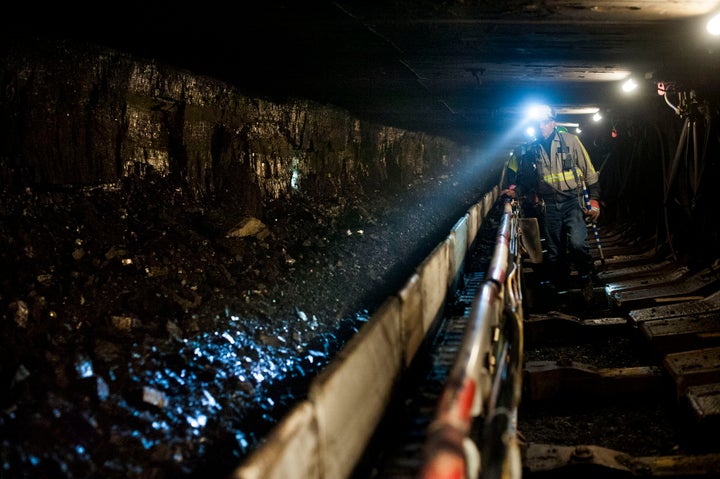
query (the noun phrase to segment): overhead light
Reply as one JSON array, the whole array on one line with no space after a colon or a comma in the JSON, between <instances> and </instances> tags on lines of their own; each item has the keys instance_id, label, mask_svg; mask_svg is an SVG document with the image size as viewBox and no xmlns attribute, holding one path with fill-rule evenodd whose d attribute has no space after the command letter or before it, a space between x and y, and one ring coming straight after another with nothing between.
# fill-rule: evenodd
<instances>
[{"instance_id":1,"label":"overhead light","mask_svg":"<svg viewBox=\"0 0 720 479\"><path fill-rule=\"evenodd\" d=\"M625 92L631 92L637 88L638 84L631 77L624 82L622 86L622 90Z\"/></svg>"},{"instance_id":2,"label":"overhead light","mask_svg":"<svg viewBox=\"0 0 720 479\"><path fill-rule=\"evenodd\" d=\"M558 114L565 115L577 115L594 114L600 111L600 108L595 106L584 106L580 107L557 107L556 110Z\"/></svg>"},{"instance_id":3,"label":"overhead light","mask_svg":"<svg viewBox=\"0 0 720 479\"><path fill-rule=\"evenodd\" d=\"M598 112L593 115L593 121L598 122L602 119L602 115Z\"/></svg>"},{"instance_id":4,"label":"overhead light","mask_svg":"<svg viewBox=\"0 0 720 479\"><path fill-rule=\"evenodd\" d=\"M720 14L717 14L711 18L708 22L706 26L707 30L711 35L716 36L720 35Z\"/></svg>"}]
</instances>

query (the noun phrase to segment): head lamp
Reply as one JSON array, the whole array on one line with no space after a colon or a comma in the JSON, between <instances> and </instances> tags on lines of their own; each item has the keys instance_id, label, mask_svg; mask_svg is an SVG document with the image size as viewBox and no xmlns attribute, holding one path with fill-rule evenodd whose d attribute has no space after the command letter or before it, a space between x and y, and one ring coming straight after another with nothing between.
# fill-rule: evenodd
<instances>
[{"instance_id":1,"label":"head lamp","mask_svg":"<svg viewBox=\"0 0 720 479\"><path fill-rule=\"evenodd\" d=\"M554 109L547 105L537 105L532 107L530 111L530 116L531 120L538 122L544 122L554 120L556 119L556 113Z\"/></svg>"}]
</instances>

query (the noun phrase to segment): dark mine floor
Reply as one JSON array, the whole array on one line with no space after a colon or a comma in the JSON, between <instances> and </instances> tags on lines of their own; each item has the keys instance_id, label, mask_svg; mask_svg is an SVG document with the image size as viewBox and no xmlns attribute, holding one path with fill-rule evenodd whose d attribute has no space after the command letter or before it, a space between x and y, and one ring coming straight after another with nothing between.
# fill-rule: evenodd
<instances>
[{"instance_id":1,"label":"dark mine floor","mask_svg":"<svg viewBox=\"0 0 720 479\"><path fill-rule=\"evenodd\" d=\"M449 176L420 179L400 194L380 194L350 202L297 196L265 205L262 217L246 223L242 212L226 205L196 202L165 178L128 179L120 183L89 188L28 188L22 191L3 191L0 206L0 269L1 355L0 477L127 478L225 477L290 406L305 395L305 386L386 297L397 292L416 267L449 232L456 221L484 194L483 185L464 176L462 181Z\"/></svg>"}]
</instances>

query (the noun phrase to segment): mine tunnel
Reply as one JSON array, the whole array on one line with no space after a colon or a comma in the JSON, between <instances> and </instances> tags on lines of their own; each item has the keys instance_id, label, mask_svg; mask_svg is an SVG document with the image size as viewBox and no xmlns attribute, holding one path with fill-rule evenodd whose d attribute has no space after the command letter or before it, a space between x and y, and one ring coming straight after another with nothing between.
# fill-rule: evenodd
<instances>
[{"instance_id":1,"label":"mine tunnel","mask_svg":"<svg viewBox=\"0 0 720 479\"><path fill-rule=\"evenodd\" d=\"M719 181L717 46L694 31L714 14L714 2L644 2L639 6L520 2L496 7L487 2L296 2L273 1L228 15L213 5L188 13L162 7L127 5L109 21L55 6L20 12L3 20L0 77L1 280L1 477L116 478L402 477L488 477L500 471L510 477L558 477L578 462L607 465L611 454L587 437L578 438L562 464L546 473L537 457L548 457L547 439L529 427L561 421L545 409L528 409L516 430L518 398L502 389L497 371L511 371L528 404L552 393L552 374L594 354L606 362L601 371L574 368L574 381L602 396L621 365L655 388L694 350L710 363L717 355L718 216L712 187ZM533 218L507 195L509 161L532 141L523 113L535 101L552 106L559 126L581 140L599 175L601 213L587 237L597 268L592 310L576 308L577 288L569 285L563 302L548 306L541 265L517 236ZM501 452L487 450L473 422L476 455L456 453L469 442L462 436L443 467L428 461L459 437L433 437L443 424L450 394L474 319L478 341L490 341L478 380L491 398L513 401ZM718 474L717 411L701 410L691 446L664 429L665 422L633 410L619 422L658 422L654 440L636 455L696 463L695 477ZM402 470L381 467L377 451L393 449L382 441L395 428L388 415L401 415L404 393L429 360L433 385L420 384L437 422L424 423ZM701 332L672 337L645 362L627 359L623 347L638 347L609 335L624 327L656 338L670 316L704 324ZM608 341L602 355L577 348L550 367L540 339L565 337L593 337ZM483 292L512 301L525 333L494 325L499 344L486 337L487 307L505 319L511 306L483 302ZM647 268L673 268L668 290L653 289L649 274L631 289L633 259ZM714 380L676 387L677 409L687 408L700 387L708 403L720 395ZM640 97L623 97L619 87L639 72ZM507 416L490 421L498 403L479 412L490 432ZM637 459L636 469L658 475L659 460ZM444 356L431 350L448 336L457 341ZM701 282L697 289L682 290L685 278ZM510 353L494 362L503 338ZM630 433L616 428L615 435L642 442ZM679 415L683 431L694 421ZM703 364L710 379L719 370ZM679 465L674 478L689 473Z\"/></svg>"}]
</instances>

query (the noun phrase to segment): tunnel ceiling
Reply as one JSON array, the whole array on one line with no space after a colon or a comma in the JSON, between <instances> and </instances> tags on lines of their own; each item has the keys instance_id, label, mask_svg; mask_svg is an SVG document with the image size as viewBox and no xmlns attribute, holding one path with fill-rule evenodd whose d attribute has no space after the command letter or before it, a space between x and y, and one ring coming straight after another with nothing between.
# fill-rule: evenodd
<instances>
[{"instance_id":1,"label":"tunnel ceiling","mask_svg":"<svg viewBox=\"0 0 720 479\"><path fill-rule=\"evenodd\" d=\"M361 118L410 129L462 139L483 139L509 130L529 101L542 101L555 105L564 121L583 121L588 115L576 115L587 107L599 107L602 111L639 110L664 100L657 94L657 82L668 82L678 89L712 89L718 82L718 44L704 33L704 24L720 3L716 1L603 1L385 0L289 1L270 0L261 2L148 5L128 3L115 5L107 12L73 11L66 5L38 9L33 3L29 11L6 19L10 32L88 40L226 80L248 93L280 99L302 97L346 108ZM631 75L640 82L640 95L632 100L620 94L619 82Z\"/></svg>"}]
</instances>

